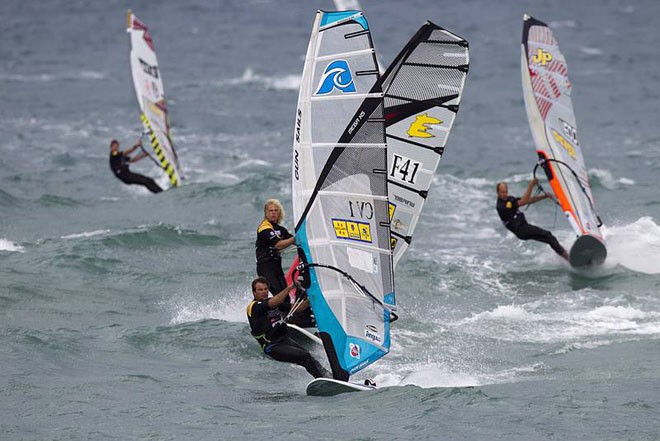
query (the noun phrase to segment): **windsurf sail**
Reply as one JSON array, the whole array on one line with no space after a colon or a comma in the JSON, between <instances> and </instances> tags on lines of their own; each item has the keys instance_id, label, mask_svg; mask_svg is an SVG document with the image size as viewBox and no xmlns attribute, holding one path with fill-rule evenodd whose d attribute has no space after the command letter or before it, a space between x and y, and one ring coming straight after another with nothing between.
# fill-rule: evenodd
<instances>
[{"instance_id":1,"label":"windsurf sail","mask_svg":"<svg viewBox=\"0 0 660 441\"><path fill-rule=\"evenodd\" d=\"M157 165L165 172L169 179L170 185L175 187L180 185L182 174L177 155L170 134L169 118L164 93L163 83L151 35L146 25L142 22L129 10L127 14L127 30L130 42L130 64L133 82L141 114L140 116L145 132L148 136L153 153L148 152Z\"/></svg>"},{"instance_id":2,"label":"windsurf sail","mask_svg":"<svg viewBox=\"0 0 660 441\"><path fill-rule=\"evenodd\" d=\"M398 262L410 243L438 165L441 159L458 110L469 67L469 46L466 40L430 22L426 22L404 47L383 75L383 88L385 95L385 112L388 156L388 192L390 205L391 231L394 265Z\"/></svg>"},{"instance_id":3,"label":"windsurf sail","mask_svg":"<svg viewBox=\"0 0 660 441\"><path fill-rule=\"evenodd\" d=\"M578 135L571 97L572 85L568 78L567 64L549 27L544 23L525 14L524 18L521 59L523 94L529 123L541 166L544 170L556 199L561 207L572 229L578 237L570 252L570 261L573 266L602 263L606 256L605 241L599 228L600 221L596 212L590 183Z\"/></svg>"},{"instance_id":4,"label":"windsurf sail","mask_svg":"<svg viewBox=\"0 0 660 441\"><path fill-rule=\"evenodd\" d=\"M390 347L390 316L395 306L386 178L386 152L382 89L369 27L364 15L358 11L330 12L317 11L304 66L295 121L292 166L293 211L299 256L308 273L308 294L334 378L344 380L387 354Z\"/></svg>"}]
</instances>

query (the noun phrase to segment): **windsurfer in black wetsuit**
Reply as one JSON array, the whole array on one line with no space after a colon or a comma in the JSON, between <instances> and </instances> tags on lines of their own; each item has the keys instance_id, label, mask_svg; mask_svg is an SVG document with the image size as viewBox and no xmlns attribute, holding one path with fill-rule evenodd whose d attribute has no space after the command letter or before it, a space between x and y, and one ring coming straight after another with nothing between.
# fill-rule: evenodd
<instances>
[{"instance_id":1,"label":"windsurfer in black wetsuit","mask_svg":"<svg viewBox=\"0 0 660 441\"><path fill-rule=\"evenodd\" d=\"M268 281L271 293L276 294L283 290L287 286L282 267L280 251L294 244L295 240L294 236L289 233L288 230L279 224L284 218L284 210L278 199L269 199L264 206L264 218L259 225L257 229L257 238L255 243L256 263L257 275L264 277Z\"/></svg>"},{"instance_id":2,"label":"windsurfer in black wetsuit","mask_svg":"<svg viewBox=\"0 0 660 441\"><path fill-rule=\"evenodd\" d=\"M260 277L253 280L252 285L253 299L247 307L247 315L252 335L260 345L265 354L278 361L294 363L302 366L315 378L332 376L307 350L291 339L287 326L282 315L282 309L291 308L288 302L289 292L296 287L293 283L274 296L269 298L269 284L265 278ZM300 311L309 308L309 301L305 300L300 306Z\"/></svg>"},{"instance_id":3,"label":"windsurfer in black wetsuit","mask_svg":"<svg viewBox=\"0 0 660 441\"><path fill-rule=\"evenodd\" d=\"M522 206L531 204L550 197L546 194L535 196L531 196L531 192L538 182L536 178L530 181L526 190L522 197L518 198L508 195L508 185L503 182L499 182L496 187L498 197L496 207L498 213L505 227L516 235L520 240L534 240L549 244L556 253L568 261L568 254L555 237L548 231L527 223L525 216L518 208Z\"/></svg>"},{"instance_id":4,"label":"windsurfer in black wetsuit","mask_svg":"<svg viewBox=\"0 0 660 441\"><path fill-rule=\"evenodd\" d=\"M126 184L144 185L151 193L157 193L162 192L162 188L152 179L146 176L136 173L130 171L128 164L138 161L148 156L146 152L130 157L130 154L143 144L140 138L135 145L124 151L119 151L119 142L113 139L110 144L110 156L109 163L112 171L116 177Z\"/></svg>"},{"instance_id":5,"label":"windsurfer in black wetsuit","mask_svg":"<svg viewBox=\"0 0 660 441\"><path fill-rule=\"evenodd\" d=\"M289 233L287 229L278 224L284 220L284 210L279 200L270 198L264 205L264 218L257 228L257 238L255 243L256 265L257 275L263 277L268 281L270 292L274 295L286 288L287 284L282 265L280 250L295 244L295 237ZM291 318L289 322L302 327L312 327L316 325L310 309ZM302 290L296 290L296 298L302 300Z\"/></svg>"}]
</instances>

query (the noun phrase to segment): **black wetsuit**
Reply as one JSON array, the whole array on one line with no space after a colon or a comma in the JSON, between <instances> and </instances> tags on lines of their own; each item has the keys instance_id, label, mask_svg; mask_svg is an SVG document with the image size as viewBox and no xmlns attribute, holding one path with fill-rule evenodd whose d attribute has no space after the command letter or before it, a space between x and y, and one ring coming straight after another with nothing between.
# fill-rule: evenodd
<instances>
[{"instance_id":1,"label":"black wetsuit","mask_svg":"<svg viewBox=\"0 0 660 441\"><path fill-rule=\"evenodd\" d=\"M130 171L128 165L129 161L129 157L124 155L124 154L123 151L111 152L109 161L110 167L116 177L126 184L131 184L142 185L144 186L153 193L157 193L162 192L162 188L152 179L143 175L135 173Z\"/></svg>"},{"instance_id":2,"label":"black wetsuit","mask_svg":"<svg viewBox=\"0 0 660 441\"><path fill-rule=\"evenodd\" d=\"M563 256L565 250L554 236L548 231L533 225L527 223L525 216L519 209L518 202L520 199L510 196L505 200L498 198L496 206L499 215L505 227L517 236L520 240L534 240L549 244L556 253Z\"/></svg>"},{"instance_id":3,"label":"black wetsuit","mask_svg":"<svg viewBox=\"0 0 660 441\"><path fill-rule=\"evenodd\" d=\"M305 349L289 337L287 326L283 319L282 314L279 308L269 309L268 300L262 301L253 300L247 307L247 314L252 334L261 346L265 354L278 361L294 363L302 366L315 378L331 376L326 369Z\"/></svg>"},{"instance_id":4,"label":"black wetsuit","mask_svg":"<svg viewBox=\"0 0 660 441\"><path fill-rule=\"evenodd\" d=\"M291 238L292 236L285 228L264 218L257 230L257 238L255 243L256 263L257 274L269 281L269 290L274 295L282 291L287 285L285 277L282 268L281 257L279 251L275 246L276 243L283 239Z\"/></svg>"}]
</instances>

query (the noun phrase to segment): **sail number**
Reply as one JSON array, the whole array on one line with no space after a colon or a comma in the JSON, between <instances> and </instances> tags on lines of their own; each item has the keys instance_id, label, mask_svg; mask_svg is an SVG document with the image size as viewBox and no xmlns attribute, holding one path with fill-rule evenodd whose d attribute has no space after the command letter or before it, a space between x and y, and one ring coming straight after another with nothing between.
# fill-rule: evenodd
<instances>
[{"instance_id":1,"label":"sail number","mask_svg":"<svg viewBox=\"0 0 660 441\"><path fill-rule=\"evenodd\" d=\"M560 118L559 120L562 126L563 131L566 136L573 141L575 145L579 145L577 134L577 130L570 124Z\"/></svg>"},{"instance_id":2,"label":"sail number","mask_svg":"<svg viewBox=\"0 0 660 441\"><path fill-rule=\"evenodd\" d=\"M389 175L392 178L400 180L414 185L417 172L421 165L421 163L400 155L394 154L391 163L391 167Z\"/></svg>"},{"instance_id":3,"label":"sail number","mask_svg":"<svg viewBox=\"0 0 660 441\"><path fill-rule=\"evenodd\" d=\"M374 214L374 209L372 203L368 202L360 201L349 201L350 216L353 218L358 217L362 219L372 219Z\"/></svg>"}]
</instances>

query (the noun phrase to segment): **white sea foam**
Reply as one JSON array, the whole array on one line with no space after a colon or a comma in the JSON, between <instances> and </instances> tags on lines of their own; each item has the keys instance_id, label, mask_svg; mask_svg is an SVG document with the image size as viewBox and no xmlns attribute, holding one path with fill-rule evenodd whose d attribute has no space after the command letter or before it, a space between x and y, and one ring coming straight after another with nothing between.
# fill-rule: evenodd
<instances>
[{"instance_id":1,"label":"white sea foam","mask_svg":"<svg viewBox=\"0 0 660 441\"><path fill-rule=\"evenodd\" d=\"M549 27L554 29L565 28L575 28L576 26L576 22L572 20L561 20L557 21L550 21L549 23Z\"/></svg>"},{"instance_id":2,"label":"white sea foam","mask_svg":"<svg viewBox=\"0 0 660 441\"><path fill-rule=\"evenodd\" d=\"M606 189L613 190L619 188L623 186L630 186L635 185L635 181L631 179L623 177L619 178L614 178L612 174L609 170L601 169L594 168L589 170L588 172L591 177L597 179Z\"/></svg>"},{"instance_id":3,"label":"white sea foam","mask_svg":"<svg viewBox=\"0 0 660 441\"><path fill-rule=\"evenodd\" d=\"M549 343L572 341L595 336L632 336L660 334L660 313L643 311L635 307L626 305L605 305L589 308L583 306L577 300L573 306L568 301L562 310L546 311L538 305L501 305L490 311L483 312L455 323L455 327L477 335L494 335L505 341L516 341Z\"/></svg>"},{"instance_id":4,"label":"white sea foam","mask_svg":"<svg viewBox=\"0 0 660 441\"><path fill-rule=\"evenodd\" d=\"M620 226L603 226L602 228L607 245L608 255L606 262L610 264L618 264L633 271L649 274L660 274L660 226L655 223L651 217L643 217L631 224Z\"/></svg>"},{"instance_id":5,"label":"white sea foam","mask_svg":"<svg viewBox=\"0 0 660 441\"><path fill-rule=\"evenodd\" d=\"M102 80L106 78L105 74L100 72L85 70L87 71L74 72L59 74L44 73L30 74L20 74L0 73L0 81L11 82L38 83L39 82L53 82L67 80Z\"/></svg>"},{"instance_id":6,"label":"white sea foam","mask_svg":"<svg viewBox=\"0 0 660 441\"><path fill-rule=\"evenodd\" d=\"M301 79L300 75L265 76L255 73L252 68L247 68L241 77L236 78L219 80L212 83L213 84L222 87L229 85L254 85L261 86L268 89L285 90L292 90L296 91L299 89Z\"/></svg>"},{"instance_id":7,"label":"white sea foam","mask_svg":"<svg viewBox=\"0 0 660 441\"><path fill-rule=\"evenodd\" d=\"M582 46L578 49L583 53L589 55L602 55L603 51L599 48L587 47Z\"/></svg>"},{"instance_id":8,"label":"white sea foam","mask_svg":"<svg viewBox=\"0 0 660 441\"><path fill-rule=\"evenodd\" d=\"M106 230L97 230L89 232L77 233L61 236L62 239L67 239L86 238L95 236L100 235L105 235L111 232L109 231L111 230L104 229Z\"/></svg>"},{"instance_id":9,"label":"white sea foam","mask_svg":"<svg viewBox=\"0 0 660 441\"><path fill-rule=\"evenodd\" d=\"M208 319L214 319L239 323L246 322L245 308L252 297L251 293L246 291L240 296L228 296L215 300L207 302L200 301L194 296L186 296L179 298L173 299L165 304L171 315L171 324L177 324L198 321Z\"/></svg>"},{"instance_id":10,"label":"white sea foam","mask_svg":"<svg viewBox=\"0 0 660 441\"><path fill-rule=\"evenodd\" d=\"M0 251L19 252L24 252L24 247L21 246L9 240L2 238L0 240Z\"/></svg>"}]
</instances>

